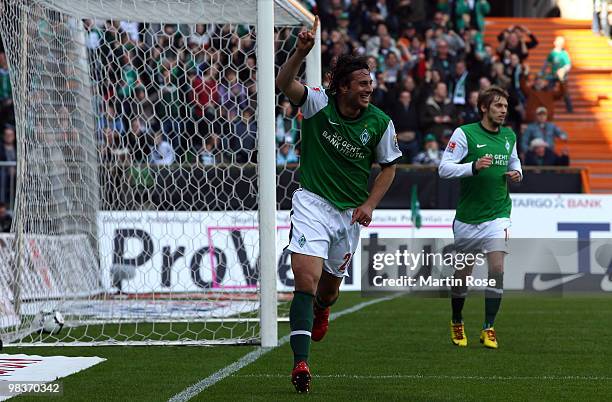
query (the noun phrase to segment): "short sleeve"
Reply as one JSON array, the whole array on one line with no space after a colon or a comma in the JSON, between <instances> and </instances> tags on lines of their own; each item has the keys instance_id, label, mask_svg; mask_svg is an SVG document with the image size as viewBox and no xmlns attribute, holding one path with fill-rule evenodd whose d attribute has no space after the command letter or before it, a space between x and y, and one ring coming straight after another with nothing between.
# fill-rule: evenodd
<instances>
[{"instance_id":1,"label":"short sleeve","mask_svg":"<svg viewBox=\"0 0 612 402\"><path fill-rule=\"evenodd\" d=\"M300 105L302 113L305 119L311 118L328 104L328 97L324 90L321 88L316 87L312 88L304 85L305 89L304 97Z\"/></svg>"},{"instance_id":2,"label":"short sleeve","mask_svg":"<svg viewBox=\"0 0 612 402\"><path fill-rule=\"evenodd\" d=\"M394 162L403 155L399 149L397 141L397 137L393 123L390 119L386 130L376 147L376 162L383 165L386 164L390 164Z\"/></svg>"}]
</instances>

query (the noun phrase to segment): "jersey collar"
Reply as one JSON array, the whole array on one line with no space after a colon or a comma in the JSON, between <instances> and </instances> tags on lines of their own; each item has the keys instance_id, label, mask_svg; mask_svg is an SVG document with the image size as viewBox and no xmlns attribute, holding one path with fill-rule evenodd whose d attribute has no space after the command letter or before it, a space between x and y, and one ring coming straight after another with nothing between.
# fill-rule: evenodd
<instances>
[{"instance_id":1,"label":"jersey collar","mask_svg":"<svg viewBox=\"0 0 612 402\"><path fill-rule=\"evenodd\" d=\"M350 118L345 116L342 114L338 105L338 101L337 94L334 94L333 99L334 103L334 107L336 111L336 112L340 118L347 122L356 122L360 120L364 115L366 111L367 108L363 108L358 116L354 118Z\"/></svg>"},{"instance_id":2,"label":"jersey collar","mask_svg":"<svg viewBox=\"0 0 612 402\"><path fill-rule=\"evenodd\" d=\"M481 129L488 133L492 135L499 135L501 131L501 125L498 131L493 131L489 130L483 126L482 122L480 122L478 123Z\"/></svg>"}]
</instances>

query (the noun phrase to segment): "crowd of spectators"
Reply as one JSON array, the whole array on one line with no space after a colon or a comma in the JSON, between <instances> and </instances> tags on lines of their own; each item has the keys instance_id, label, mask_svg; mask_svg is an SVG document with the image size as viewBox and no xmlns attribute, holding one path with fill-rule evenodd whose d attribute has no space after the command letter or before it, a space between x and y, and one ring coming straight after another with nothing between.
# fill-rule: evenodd
<instances>
[{"instance_id":1,"label":"crowd of spectators","mask_svg":"<svg viewBox=\"0 0 612 402\"><path fill-rule=\"evenodd\" d=\"M455 127L459 125L478 121L480 117L476 104L479 91L494 84L505 88L511 94L507 122L519 136L519 152L526 164L568 164L567 151L559 158L546 157L547 153L555 154L554 138L567 139L567 135L554 126L554 102L564 96L568 112L572 106L564 87L572 64L559 37L544 66L529 66L529 51L539 45L536 37L525 26L510 26L498 35L498 43L486 43L483 36L484 20L491 8L487 0L339 0L319 1L311 0L306 2L321 19L321 50L324 87L328 84L328 70L340 54L350 53L368 56L374 87L372 102L393 117L404 163L436 165ZM195 24L149 24L126 22L84 20L92 76L96 91L94 103L98 110L96 130L101 161L105 164L164 166L187 162L210 166L219 164L256 162L256 73L255 32L252 27L237 25ZM285 99L279 98L276 119L277 163L283 165L299 162L301 117L298 108ZM11 91L5 54L0 51L0 124L4 127L0 157L2 161L15 160ZM298 28L282 28L276 34L276 66L282 65L293 49ZM11 171L0 168L0 202L8 202L6 194Z\"/></svg>"},{"instance_id":2,"label":"crowd of spectators","mask_svg":"<svg viewBox=\"0 0 612 402\"><path fill-rule=\"evenodd\" d=\"M458 125L480 121L480 114L477 107L478 91L496 84L511 93L507 122L520 137L517 146L524 164L567 165L569 161L566 146L560 158L526 159L533 147L529 141L545 139L547 152L555 155L553 137L567 141L567 135L553 124L555 101L564 98L568 112L573 111L566 85L571 63L562 36L555 39L554 47L543 66L534 66L535 73L530 72L529 51L539 45L536 36L525 26L510 26L497 36L497 43L485 43L483 35L484 19L491 8L486 0L426 2L425 1L349 1L310 2L322 20L322 67L331 66L338 56L346 52L368 56L374 88L371 101L393 118L404 163L432 165L439 163L439 156L446 146L453 131ZM279 148L278 164L283 164L299 158L299 143L294 136L288 141L282 133L290 126L286 107L282 106L278 114L277 137ZM287 144L296 150L295 154L286 152ZM290 109L289 116L296 116L296 110Z\"/></svg>"},{"instance_id":3,"label":"crowd of spectators","mask_svg":"<svg viewBox=\"0 0 612 402\"><path fill-rule=\"evenodd\" d=\"M532 163L526 157L532 147L529 141L542 138L549 144L547 150L554 155L554 137L566 141L568 136L553 124L555 101L564 98L568 112L573 110L565 85L571 65L562 37L557 38L545 64L529 69L529 51L539 45L536 36L525 26L513 25L498 34L496 43L485 43L483 35L484 18L491 9L487 0L466 0L429 2L414 0L343 1L336 0L324 2L311 1L311 6L322 20L322 68L332 65L339 54L350 53L368 56L374 88L371 102L386 112L393 118L404 163L435 165L440 161L437 155L444 150L454 129L459 125L480 121L480 114L477 107L478 91L496 84L511 93L507 122L519 136L518 149L524 164ZM284 125L277 125L277 136L279 147L291 146L296 149L295 156L299 157L299 142L286 141L282 132L289 126L286 107L280 107L277 121L284 121ZM285 163L294 158L287 158L287 151L279 151L278 163ZM554 159L554 165L569 164L565 147L565 157ZM543 123L535 111L545 107L547 119ZM291 117L297 115L295 110L289 108ZM547 157L545 165L553 159Z\"/></svg>"},{"instance_id":4,"label":"crowd of spectators","mask_svg":"<svg viewBox=\"0 0 612 402\"><path fill-rule=\"evenodd\" d=\"M327 86L327 71L340 54L350 53L368 56L374 83L372 102L394 118L404 163L435 164L436 158L423 158L423 152L432 149L433 144L425 145L425 139L430 133L436 139L438 151L443 151L455 127L480 120L476 104L478 91L494 84L506 89L512 94L507 122L520 136L522 126L536 121L536 108L546 107L549 120L553 120L554 102L568 92L563 89L571 63L559 37L547 63L537 75L529 75L528 52L538 44L537 38L525 26L510 26L498 35L498 43L484 43L484 19L491 8L487 0L464 0L428 2L421 0L376 0L362 1L332 0L307 2L321 20L321 51L323 71L323 86ZM221 163L256 162L255 84L256 62L253 31L247 27L223 25L148 25L120 22L107 22L103 25L85 20L92 63L101 98L98 128L103 160L166 165L185 162L196 162L208 166ZM277 162L281 166L299 162L301 117L298 108L285 99L279 98L276 120ZM276 64L281 66L293 49L296 30L286 28L277 31ZM520 140L520 153L524 158L530 145ZM530 130L530 138L539 138L539 131ZM570 99L565 96L567 107L571 111Z\"/></svg>"},{"instance_id":5,"label":"crowd of spectators","mask_svg":"<svg viewBox=\"0 0 612 402\"><path fill-rule=\"evenodd\" d=\"M100 112L97 128L102 160L108 163L117 161L164 166L187 162L209 165L220 163L246 163L254 160L256 125L254 115L256 97L255 88L256 76L254 31L250 27L223 25L144 24L108 21L104 25L85 19L90 60L99 95L97 100Z\"/></svg>"}]
</instances>

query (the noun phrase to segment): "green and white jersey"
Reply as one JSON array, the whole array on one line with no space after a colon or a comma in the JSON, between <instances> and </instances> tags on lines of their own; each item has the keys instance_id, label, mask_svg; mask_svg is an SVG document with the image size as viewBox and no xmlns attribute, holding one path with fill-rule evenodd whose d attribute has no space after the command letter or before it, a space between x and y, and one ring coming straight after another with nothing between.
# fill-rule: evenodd
<instances>
[{"instance_id":1,"label":"green and white jersey","mask_svg":"<svg viewBox=\"0 0 612 402\"><path fill-rule=\"evenodd\" d=\"M305 93L300 106L304 118L302 124L300 168L300 183L303 188L324 198L341 211L359 206L368 199L368 182L372 163L391 164L402 156L398 146L394 126L389 116L376 107L370 104L359 117L352 120L343 118L338 111L335 96L328 91L317 88L305 87Z\"/></svg>"},{"instance_id":2,"label":"green and white jersey","mask_svg":"<svg viewBox=\"0 0 612 402\"><path fill-rule=\"evenodd\" d=\"M461 126L455 130L444 153L439 168L439 174L441 178L461 178L459 202L456 211L456 219L464 223L477 224L494 220L498 218L509 218L511 211L511 202L508 189L506 171L517 170L522 174L521 164L517 154L516 145L516 134L509 128L501 126L499 132L492 132L486 129L479 122ZM492 165L488 168L480 170L477 174L473 176L472 163L485 155L490 155L493 159Z\"/></svg>"}]
</instances>

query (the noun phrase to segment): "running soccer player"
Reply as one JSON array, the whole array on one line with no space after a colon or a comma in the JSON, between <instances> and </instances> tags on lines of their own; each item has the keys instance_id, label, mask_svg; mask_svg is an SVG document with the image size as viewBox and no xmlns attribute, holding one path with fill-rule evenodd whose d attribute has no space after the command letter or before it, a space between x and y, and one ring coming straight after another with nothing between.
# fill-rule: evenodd
<instances>
[{"instance_id":1,"label":"running soccer player","mask_svg":"<svg viewBox=\"0 0 612 402\"><path fill-rule=\"evenodd\" d=\"M504 257L507 251L508 230L511 224L510 220L511 206L507 181L518 182L522 180L521 164L517 154L515 133L509 128L503 126L508 107L508 93L499 87L493 86L479 94L478 107L481 117L481 122L464 125L455 130L447 146L439 167L440 178L461 178L459 200L453 225L455 244L461 251L481 250L487 257L489 286L494 279L496 285L485 288L485 316L480 338L485 347L496 349L499 346L493 324L500 307L503 290ZM463 278L462 285L451 287L452 318L451 323L451 341L458 346L468 346L462 315L462 311L467 293L465 277L471 274L472 266L461 271L455 271L454 278Z\"/></svg>"},{"instance_id":2,"label":"running soccer player","mask_svg":"<svg viewBox=\"0 0 612 402\"><path fill-rule=\"evenodd\" d=\"M291 253L291 265L295 280L295 290L290 309L290 342L294 357L292 382L299 393L309 392L311 377L308 360L311 339L319 342L327 332L330 307L338 298L340 286L359 241L360 225L368 226L372 219L372 213L390 186L395 176L395 163L402 155L398 147L393 123L388 116L369 102L373 87L366 58L342 55L332 69L329 89L311 88L296 80L296 76L304 59L313 47L318 21L317 17L312 30L299 32L295 51L281 68L276 79L276 85L293 103L301 107L303 116L301 142L300 179L301 188L294 193L292 198L291 227L288 249ZM373 162L382 167L369 193L368 181Z\"/></svg>"}]
</instances>

